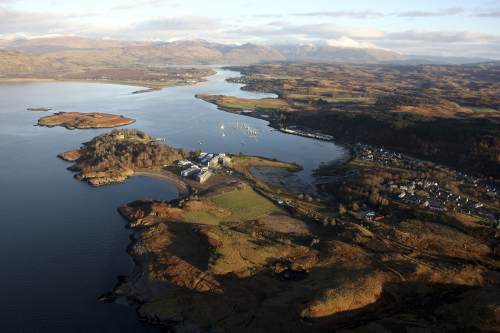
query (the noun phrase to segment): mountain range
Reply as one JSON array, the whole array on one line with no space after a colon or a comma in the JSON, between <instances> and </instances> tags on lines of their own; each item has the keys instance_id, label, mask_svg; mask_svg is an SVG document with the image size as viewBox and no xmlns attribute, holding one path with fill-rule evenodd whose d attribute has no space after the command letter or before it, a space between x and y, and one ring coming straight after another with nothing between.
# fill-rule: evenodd
<instances>
[{"instance_id":1,"label":"mountain range","mask_svg":"<svg viewBox=\"0 0 500 333\"><path fill-rule=\"evenodd\" d=\"M261 61L304 60L364 63L394 62L415 64L415 56L408 56L365 42L357 42L347 37L343 37L337 40L321 40L314 44L282 45L273 44L269 46L250 43L242 45L232 45L213 43L197 38L191 38L167 42L133 41L125 41L108 38L100 40L76 35L66 36L44 36L40 38L7 38L0 41L1 56L14 59L10 63L15 63L15 57L37 63L46 63L42 68L77 66L89 67L94 66L128 66L198 64L233 63L253 63ZM5 50L29 52L29 55L20 56L21 53L6 53ZM429 57L425 62L447 61ZM37 55L44 59L34 60L33 55Z\"/></svg>"}]
</instances>

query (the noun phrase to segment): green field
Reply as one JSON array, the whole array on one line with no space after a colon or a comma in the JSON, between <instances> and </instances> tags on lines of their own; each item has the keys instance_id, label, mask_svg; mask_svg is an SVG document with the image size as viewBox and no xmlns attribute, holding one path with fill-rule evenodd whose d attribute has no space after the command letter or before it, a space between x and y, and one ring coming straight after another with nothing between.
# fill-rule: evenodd
<instances>
[{"instance_id":1,"label":"green field","mask_svg":"<svg viewBox=\"0 0 500 333\"><path fill-rule=\"evenodd\" d=\"M269 213L282 213L273 203L256 193L250 188L245 188L245 189L221 195L208 199L211 203L220 207L230 212L231 214L225 217L217 218L204 212L190 211L183 214L183 219L188 222L217 225L221 222L237 222L239 223Z\"/></svg>"}]
</instances>

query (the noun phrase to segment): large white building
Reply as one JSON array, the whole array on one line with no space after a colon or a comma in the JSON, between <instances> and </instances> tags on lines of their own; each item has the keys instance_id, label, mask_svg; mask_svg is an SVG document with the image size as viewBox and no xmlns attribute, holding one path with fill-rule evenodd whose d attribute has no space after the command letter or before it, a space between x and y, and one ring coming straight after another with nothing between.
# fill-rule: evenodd
<instances>
[{"instance_id":1,"label":"large white building","mask_svg":"<svg viewBox=\"0 0 500 333\"><path fill-rule=\"evenodd\" d=\"M200 168L196 166L195 166L188 169L181 171L181 176L186 177L188 177L197 173L200 171Z\"/></svg>"},{"instance_id":2,"label":"large white building","mask_svg":"<svg viewBox=\"0 0 500 333\"><path fill-rule=\"evenodd\" d=\"M205 182L211 176L211 172L208 170L204 170L196 175L196 180L201 183Z\"/></svg>"},{"instance_id":3,"label":"large white building","mask_svg":"<svg viewBox=\"0 0 500 333\"><path fill-rule=\"evenodd\" d=\"M217 157L219 156L215 157L208 162L208 166L211 167L212 167L212 168L217 166L219 161L219 157Z\"/></svg>"}]
</instances>

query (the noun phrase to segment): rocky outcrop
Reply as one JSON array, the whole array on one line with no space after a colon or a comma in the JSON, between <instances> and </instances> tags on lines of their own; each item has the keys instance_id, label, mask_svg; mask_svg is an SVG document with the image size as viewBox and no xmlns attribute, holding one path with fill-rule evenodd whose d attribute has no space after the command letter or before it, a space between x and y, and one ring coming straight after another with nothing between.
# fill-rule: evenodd
<instances>
[{"instance_id":1,"label":"rocky outcrop","mask_svg":"<svg viewBox=\"0 0 500 333\"><path fill-rule=\"evenodd\" d=\"M130 169L118 169L120 170L98 171L99 172L91 171L82 171L74 177L79 180L84 180L88 183L93 186L99 186L104 185L115 184L120 183L125 181L133 175L134 171Z\"/></svg>"}]
</instances>

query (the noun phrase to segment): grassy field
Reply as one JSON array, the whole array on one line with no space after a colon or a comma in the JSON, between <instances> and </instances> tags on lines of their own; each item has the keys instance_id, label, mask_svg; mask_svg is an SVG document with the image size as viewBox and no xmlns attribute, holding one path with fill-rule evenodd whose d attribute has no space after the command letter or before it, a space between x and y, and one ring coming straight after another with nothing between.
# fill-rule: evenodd
<instances>
[{"instance_id":1,"label":"grassy field","mask_svg":"<svg viewBox=\"0 0 500 333\"><path fill-rule=\"evenodd\" d=\"M251 188L247 188L242 190L229 193L230 194L225 194L215 197L209 199L214 204L231 212L230 216L222 218L221 220L227 222L242 222L255 217L270 213L280 213L281 211L272 203L268 200L254 192Z\"/></svg>"},{"instance_id":2,"label":"grassy field","mask_svg":"<svg viewBox=\"0 0 500 333\"><path fill-rule=\"evenodd\" d=\"M271 98L259 99L247 99L230 96L212 95L199 94L195 96L208 102L213 103L219 106L224 107L235 108L247 110L272 109L271 108L277 109L276 108L289 106L288 102L278 99Z\"/></svg>"},{"instance_id":3,"label":"grassy field","mask_svg":"<svg viewBox=\"0 0 500 333\"><path fill-rule=\"evenodd\" d=\"M212 225L217 225L221 222L235 222L239 223L269 213L280 213L280 211L273 203L254 192L251 188L247 187L247 188L229 193L210 198L209 202L231 213L226 216L216 216L205 211L192 211L184 212L182 217L186 222L207 224Z\"/></svg>"},{"instance_id":4,"label":"grassy field","mask_svg":"<svg viewBox=\"0 0 500 333\"><path fill-rule=\"evenodd\" d=\"M162 167L161 170L166 171L177 176L181 176L181 172L187 168L185 166L173 165L168 165L170 166Z\"/></svg>"}]
</instances>

